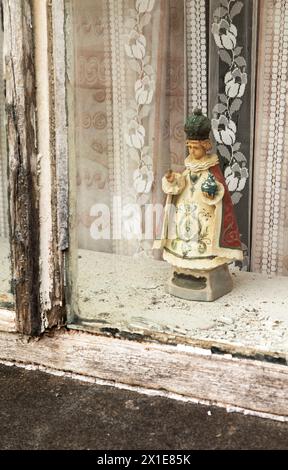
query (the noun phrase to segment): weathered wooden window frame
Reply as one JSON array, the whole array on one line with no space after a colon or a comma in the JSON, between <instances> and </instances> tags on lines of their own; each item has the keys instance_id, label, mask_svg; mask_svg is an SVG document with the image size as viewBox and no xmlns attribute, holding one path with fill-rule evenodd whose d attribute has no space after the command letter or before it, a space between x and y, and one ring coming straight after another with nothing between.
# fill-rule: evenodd
<instances>
[{"instance_id":1,"label":"weathered wooden window frame","mask_svg":"<svg viewBox=\"0 0 288 470\"><path fill-rule=\"evenodd\" d=\"M262 361L215 354L208 350L181 345L164 345L115 339L63 328L46 332L51 328L64 325L66 317L65 294L71 300L66 278L66 267L69 229L68 224L68 132L66 108L66 86L64 22L64 0L38 1L34 0L2 0L4 20L6 83L6 103L9 169L9 195L11 242L12 274L15 293L16 315L16 333L0 332L0 360L18 363L31 364L54 371L69 372L107 383L152 390L157 393L164 392L179 398L184 397L195 401L240 409L283 420L288 418L288 406L286 396L288 381L287 367ZM46 209L50 216L43 221ZM40 174L46 171L45 178Z\"/></svg>"},{"instance_id":2,"label":"weathered wooden window frame","mask_svg":"<svg viewBox=\"0 0 288 470\"><path fill-rule=\"evenodd\" d=\"M38 224L39 218L36 174L35 169L37 165L36 120L35 83L32 30L29 26L32 20L30 6L26 1L21 4L6 1L2 3L4 23L4 37L6 92L6 105L9 177L9 214L12 275L15 298L16 319L17 331L36 335L40 330L39 319L39 233Z\"/></svg>"},{"instance_id":3,"label":"weathered wooden window frame","mask_svg":"<svg viewBox=\"0 0 288 470\"><path fill-rule=\"evenodd\" d=\"M6 110L9 177L9 210L12 280L15 299L16 327L18 332L34 336L56 325L62 325L65 320L64 273L64 252L67 247L66 236L67 231L62 222L62 202L68 190L63 172L62 160L58 155L59 140L65 133L54 106L56 89L61 91L61 87L52 80L48 80L48 70L54 70L53 51L48 25L52 20L52 5L48 4L43 20L35 21L35 14L43 2L3 0L1 5L3 10L5 66ZM47 84L43 79L46 70ZM41 29L43 21L46 32ZM44 216L47 209L48 217ZM38 60L38 70L35 65Z\"/></svg>"}]
</instances>

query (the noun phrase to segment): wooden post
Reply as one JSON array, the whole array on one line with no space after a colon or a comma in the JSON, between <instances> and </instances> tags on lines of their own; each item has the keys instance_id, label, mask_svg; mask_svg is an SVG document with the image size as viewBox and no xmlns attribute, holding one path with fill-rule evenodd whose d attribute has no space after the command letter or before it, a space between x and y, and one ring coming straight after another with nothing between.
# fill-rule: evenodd
<instances>
[{"instance_id":1,"label":"wooden post","mask_svg":"<svg viewBox=\"0 0 288 470\"><path fill-rule=\"evenodd\" d=\"M19 332L31 335L38 335L41 330L41 322L39 288L39 215L37 173L36 91L35 80L33 31L32 26L32 9L30 0L2 0L4 27L6 102L9 180L9 202L12 278L15 296L17 328Z\"/></svg>"},{"instance_id":2,"label":"wooden post","mask_svg":"<svg viewBox=\"0 0 288 470\"><path fill-rule=\"evenodd\" d=\"M19 332L30 335L38 335L47 328L64 324L66 316L64 279L65 275L64 253L68 246L68 224L67 137L66 117L61 115L66 113L65 80L64 6L58 2L49 2L45 0L2 0L4 24L6 101L9 176L10 222L12 272L17 318L16 325ZM62 5L62 10L56 14L55 8Z\"/></svg>"}]
</instances>

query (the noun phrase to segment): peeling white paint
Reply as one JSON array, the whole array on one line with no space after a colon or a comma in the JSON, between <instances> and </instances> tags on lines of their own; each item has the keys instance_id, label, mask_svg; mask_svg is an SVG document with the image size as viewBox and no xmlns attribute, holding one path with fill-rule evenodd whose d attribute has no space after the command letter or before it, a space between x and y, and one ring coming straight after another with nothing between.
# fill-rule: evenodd
<instances>
[{"instance_id":1,"label":"peeling white paint","mask_svg":"<svg viewBox=\"0 0 288 470\"><path fill-rule=\"evenodd\" d=\"M39 182L40 239L40 295L42 307L42 312L43 322L42 329L48 326L48 322L46 313L51 307L51 302L50 293L52 289L51 259L52 233L51 183L50 141L50 133L49 124L50 120L49 97L49 76L48 39L47 0L33 0L34 25L35 37L35 53L37 96L38 143L39 153L38 160Z\"/></svg>"},{"instance_id":2,"label":"peeling white paint","mask_svg":"<svg viewBox=\"0 0 288 470\"><path fill-rule=\"evenodd\" d=\"M201 356L205 355L210 356L212 355L212 353L210 349L207 349L196 347L191 346L183 344L177 344L177 346L176 346L178 351L187 352L193 354L201 355Z\"/></svg>"},{"instance_id":3,"label":"peeling white paint","mask_svg":"<svg viewBox=\"0 0 288 470\"><path fill-rule=\"evenodd\" d=\"M68 222L68 193L69 189L68 172L68 128L67 117L66 74L65 45L65 30L64 0L53 0L51 7L52 11L53 47L54 77L55 83L54 82L55 101L56 105L54 110L55 128L55 148L57 181L57 214L58 230L59 250L63 251L67 250L69 245Z\"/></svg>"}]
</instances>

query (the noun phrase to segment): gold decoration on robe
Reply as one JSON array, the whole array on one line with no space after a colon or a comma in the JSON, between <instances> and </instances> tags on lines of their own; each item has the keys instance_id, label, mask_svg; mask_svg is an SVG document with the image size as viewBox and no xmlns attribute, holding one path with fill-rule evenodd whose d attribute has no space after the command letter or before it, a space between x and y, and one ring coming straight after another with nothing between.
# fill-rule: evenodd
<instances>
[{"instance_id":1,"label":"gold decoration on robe","mask_svg":"<svg viewBox=\"0 0 288 470\"><path fill-rule=\"evenodd\" d=\"M179 268L200 270L211 269L224 264L229 263L236 259L242 260L243 256L241 250L223 248L219 245L222 217L222 200L225 192L224 187L217 179L217 191L215 197L211 200L203 194L201 187L208 177L210 168L219 164L218 155L207 155L200 160L187 157L185 161L186 170L182 174L174 173L175 178L171 184L164 176L162 182L162 189L167 194L161 239L154 242L154 248L164 248L163 258L174 266Z\"/></svg>"}]
</instances>

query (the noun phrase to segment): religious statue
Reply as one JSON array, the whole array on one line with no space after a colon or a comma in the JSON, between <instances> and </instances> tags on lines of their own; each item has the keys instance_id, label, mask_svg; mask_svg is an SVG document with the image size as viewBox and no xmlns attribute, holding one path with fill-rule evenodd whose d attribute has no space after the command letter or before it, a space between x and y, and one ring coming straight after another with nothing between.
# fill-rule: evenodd
<instances>
[{"instance_id":1,"label":"religious statue","mask_svg":"<svg viewBox=\"0 0 288 470\"><path fill-rule=\"evenodd\" d=\"M172 265L172 276L168 283L168 292L176 296L190 300L211 301L224 295L232 290L232 279L227 265L235 260L242 260L243 256L239 232L229 191L219 165L218 155L210 153L212 146L209 136L211 129L211 121L197 108L185 123L185 130L189 154L185 161L186 170L182 173L175 173L170 169L162 179L162 189L167 195L161 238L154 243L154 248L163 248L163 258Z\"/></svg>"}]
</instances>

